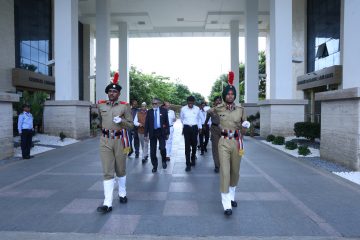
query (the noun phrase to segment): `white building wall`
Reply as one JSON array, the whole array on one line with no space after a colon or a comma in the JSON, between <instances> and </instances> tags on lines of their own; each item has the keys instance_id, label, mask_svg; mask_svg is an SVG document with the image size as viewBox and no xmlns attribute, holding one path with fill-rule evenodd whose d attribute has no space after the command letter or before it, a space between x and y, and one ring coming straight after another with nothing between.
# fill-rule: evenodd
<instances>
[{"instance_id":1,"label":"white building wall","mask_svg":"<svg viewBox=\"0 0 360 240\"><path fill-rule=\"evenodd\" d=\"M293 46L292 56L294 61L300 61L296 63L293 62L293 66L292 70L293 78L292 90L294 99L303 99L304 97L303 91L299 91L295 88L297 88L297 77L306 73L306 60L305 62L306 54L306 24L307 20L306 9L306 0L293 0L293 33L292 37L293 39L293 43L292 48Z\"/></svg>"},{"instance_id":2,"label":"white building wall","mask_svg":"<svg viewBox=\"0 0 360 240\"><path fill-rule=\"evenodd\" d=\"M0 14L0 45L1 43L0 52L0 91L14 91L14 87L12 85L12 70L15 66L15 43L14 20L14 0L5 0L1 1Z\"/></svg>"}]
</instances>

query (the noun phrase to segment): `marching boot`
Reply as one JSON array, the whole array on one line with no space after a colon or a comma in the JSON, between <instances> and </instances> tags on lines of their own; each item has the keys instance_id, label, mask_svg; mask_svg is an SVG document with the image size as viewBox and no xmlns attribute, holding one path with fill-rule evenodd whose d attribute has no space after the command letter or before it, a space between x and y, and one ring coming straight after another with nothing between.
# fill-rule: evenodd
<instances>
[{"instance_id":1,"label":"marching boot","mask_svg":"<svg viewBox=\"0 0 360 240\"><path fill-rule=\"evenodd\" d=\"M119 194L119 199L120 203L127 203L126 190L126 176L122 176L124 177L118 177L118 185L119 191L118 196Z\"/></svg>"},{"instance_id":2,"label":"marching boot","mask_svg":"<svg viewBox=\"0 0 360 240\"><path fill-rule=\"evenodd\" d=\"M237 202L235 200L236 187L229 187L229 191L231 202L231 206L233 207L237 207Z\"/></svg>"},{"instance_id":3,"label":"marching boot","mask_svg":"<svg viewBox=\"0 0 360 240\"><path fill-rule=\"evenodd\" d=\"M232 213L232 208L231 203L230 192L228 193L221 193L222 200L222 204L224 209L224 214L228 216L230 216Z\"/></svg>"},{"instance_id":4,"label":"marching boot","mask_svg":"<svg viewBox=\"0 0 360 240\"><path fill-rule=\"evenodd\" d=\"M97 209L98 212L103 213L107 213L111 211L112 211L113 192L114 186L114 179L109 179L111 180L104 180L103 182L104 190L104 194L105 200L104 198L103 206L99 206Z\"/></svg>"}]
</instances>

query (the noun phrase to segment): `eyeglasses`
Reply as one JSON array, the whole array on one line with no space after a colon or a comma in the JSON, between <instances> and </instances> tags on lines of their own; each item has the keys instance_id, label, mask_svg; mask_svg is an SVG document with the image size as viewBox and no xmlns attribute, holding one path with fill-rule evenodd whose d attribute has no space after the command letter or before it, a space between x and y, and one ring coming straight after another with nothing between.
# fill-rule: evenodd
<instances>
[{"instance_id":1,"label":"eyeglasses","mask_svg":"<svg viewBox=\"0 0 360 240\"><path fill-rule=\"evenodd\" d=\"M152 105L157 105L158 103L157 102L153 102Z\"/></svg>"}]
</instances>

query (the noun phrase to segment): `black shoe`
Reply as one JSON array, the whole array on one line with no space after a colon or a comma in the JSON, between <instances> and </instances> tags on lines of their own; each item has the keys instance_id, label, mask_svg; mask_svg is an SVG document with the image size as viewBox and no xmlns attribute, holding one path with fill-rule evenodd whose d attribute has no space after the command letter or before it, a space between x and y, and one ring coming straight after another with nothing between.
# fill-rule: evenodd
<instances>
[{"instance_id":1,"label":"black shoe","mask_svg":"<svg viewBox=\"0 0 360 240\"><path fill-rule=\"evenodd\" d=\"M237 207L237 202L235 201L231 201L231 206L233 207Z\"/></svg>"},{"instance_id":2,"label":"black shoe","mask_svg":"<svg viewBox=\"0 0 360 240\"><path fill-rule=\"evenodd\" d=\"M135 154L135 158L139 158L139 154Z\"/></svg>"},{"instance_id":3,"label":"black shoe","mask_svg":"<svg viewBox=\"0 0 360 240\"><path fill-rule=\"evenodd\" d=\"M166 161L163 161L162 164L163 169L166 169L167 167Z\"/></svg>"},{"instance_id":4,"label":"black shoe","mask_svg":"<svg viewBox=\"0 0 360 240\"><path fill-rule=\"evenodd\" d=\"M158 172L157 171L157 168L153 168L152 171L154 173Z\"/></svg>"},{"instance_id":5,"label":"black shoe","mask_svg":"<svg viewBox=\"0 0 360 240\"><path fill-rule=\"evenodd\" d=\"M166 157L166 161L170 161L170 157Z\"/></svg>"},{"instance_id":6,"label":"black shoe","mask_svg":"<svg viewBox=\"0 0 360 240\"><path fill-rule=\"evenodd\" d=\"M219 167L215 167L214 170L215 173L219 173Z\"/></svg>"},{"instance_id":7,"label":"black shoe","mask_svg":"<svg viewBox=\"0 0 360 240\"><path fill-rule=\"evenodd\" d=\"M119 198L120 203L124 203L123 204L127 203L128 200L126 196L124 197L119 197Z\"/></svg>"},{"instance_id":8,"label":"black shoe","mask_svg":"<svg viewBox=\"0 0 360 240\"><path fill-rule=\"evenodd\" d=\"M144 164L147 162L147 158L143 158L142 161L143 165Z\"/></svg>"},{"instance_id":9,"label":"black shoe","mask_svg":"<svg viewBox=\"0 0 360 240\"><path fill-rule=\"evenodd\" d=\"M231 209L227 209L224 211L224 215L228 216L232 215L232 210Z\"/></svg>"},{"instance_id":10,"label":"black shoe","mask_svg":"<svg viewBox=\"0 0 360 240\"><path fill-rule=\"evenodd\" d=\"M200 155L204 155L204 151L201 151Z\"/></svg>"},{"instance_id":11,"label":"black shoe","mask_svg":"<svg viewBox=\"0 0 360 240\"><path fill-rule=\"evenodd\" d=\"M188 165L185 169L186 173L187 172L191 171L191 167L189 166Z\"/></svg>"},{"instance_id":12,"label":"black shoe","mask_svg":"<svg viewBox=\"0 0 360 240\"><path fill-rule=\"evenodd\" d=\"M105 205L101 206L100 205L97 209L97 212L102 213L104 214L112 211L112 207L109 207Z\"/></svg>"},{"instance_id":13,"label":"black shoe","mask_svg":"<svg viewBox=\"0 0 360 240\"><path fill-rule=\"evenodd\" d=\"M131 147L130 153L129 151L128 156L131 156L133 152L133 149Z\"/></svg>"}]
</instances>

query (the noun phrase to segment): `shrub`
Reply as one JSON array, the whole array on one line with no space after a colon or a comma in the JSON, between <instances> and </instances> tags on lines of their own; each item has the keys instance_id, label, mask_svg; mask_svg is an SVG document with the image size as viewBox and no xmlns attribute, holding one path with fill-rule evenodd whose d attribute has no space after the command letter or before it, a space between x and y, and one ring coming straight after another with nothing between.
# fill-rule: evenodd
<instances>
[{"instance_id":1,"label":"shrub","mask_svg":"<svg viewBox=\"0 0 360 240\"><path fill-rule=\"evenodd\" d=\"M311 154L311 152L308 147L309 146L299 146L298 150L298 154L305 156Z\"/></svg>"},{"instance_id":2,"label":"shrub","mask_svg":"<svg viewBox=\"0 0 360 240\"><path fill-rule=\"evenodd\" d=\"M283 145L285 142L285 138L282 136L276 136L274 140L272 142L273 144L278 145Z\"/></svg>"},{"instance_id":3,"label":"shrub","mask_svg":"<svg viewBox=\"0 0 360 240\"><path fill-rule=\"evenodd\" d=\"M271 142L274 141L275 137L275 136L271 134L267 136L266 140L267 142Z\"/></svg>"},{"instance_id":4,"label":"shrub","mask_svg":"<svg viewBox=\"0 0 360 240\"><path fill-rule=\"evenodd\" d=\"M66 136L63 132L60 132L59 136L61 141L65 141L63 140L67 137Z\"/></svg>"},{"instance_id":5,"label":"shrub","mask_svg":"<svg viewBox=\"0 0 360 240\"><path fill-rule=\"evenodd\" d=\"M311 140L312 141L316 140L314 139L320 137L320 124L316 123L306 122L298 122L294 124L294 130L296 137L304 137Z\"/></svg>"},{"instance_id":6,"label":"shrub","mask_svg":"<svg viewBox=\"0 0 360 240\"><path fill-rule=\"evenodd\" d=\"M293 150L297 148L298 146L296 145L298 144L292 141L286 141L285 146L286 149Z\"/></svg>"}]
</instances>

